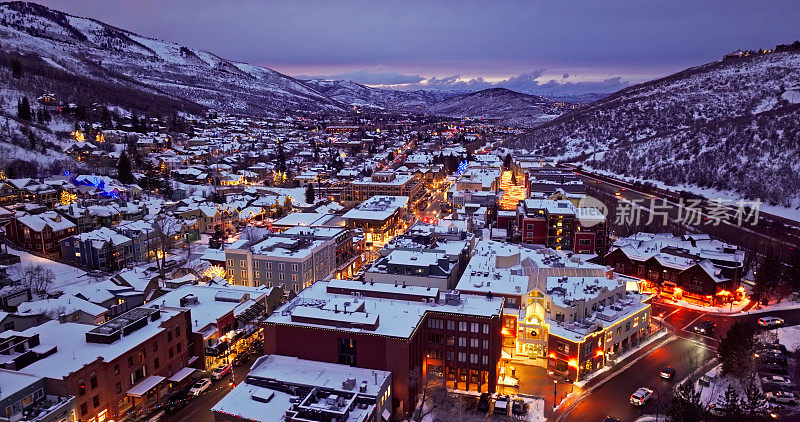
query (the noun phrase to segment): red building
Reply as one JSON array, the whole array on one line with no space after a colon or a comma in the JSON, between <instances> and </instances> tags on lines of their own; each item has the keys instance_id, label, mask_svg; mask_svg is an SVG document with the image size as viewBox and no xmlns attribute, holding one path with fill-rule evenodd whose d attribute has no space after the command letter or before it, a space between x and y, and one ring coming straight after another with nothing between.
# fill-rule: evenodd
<instances>
[{"instance_id":1,"label":"red building","mask_svg":"<svg viewBox=\"0 0 800 422\"><path fill-rule=\"evenodd\" d=\"M517 209L517 229L521 236L521 242L528 244L540 244L558 250L571 250L576 253L601 254L605 253L607 247L608 237L606 219L599 210L592 208L576 207L569 200L533 199L528 199L520 203Z\"/></svg>"},{"instance_id":2,"label":"red building","mask_svg":"<svg viewBox=\"0 0 800 422\"><path fill-rule=\"evenodd\" d=\"M501 323L503 298L460 294L456 292L440 292L434 288L385 284L333 279L327 282L320 281L305 289L294 299L279 309L268 319L264 328L265 353L283 355L323 362L345 364L358 367L392 372L393 414L398 417L406 415L414 408L420 385L409 382L409 374L419 373L422 380L429 373L444 377L447 387L471 391L494 392L498 375L498 365L501 354Z\"/></svg>"},{"instance_id":3,"label":"red building","mask_svg":"<svg viewBox=\"0 0 800 422\"><path fill-rule=\"evenodd\" d=\"M14 218L6 226L6 233L8 238L17 245L29 250L49 255L60 255L60 241L76 234L76 225L72 222L54 211L49 211L38 215L28 215Z\"/></svg>"},{"instance_id":4,"label":"red building","mask_svg":"<svg viewBox=\"0 0 800 422\"><path fill-rule=\"evenodd\" d=\"M0 338L0 347L5 358L2 367L44 377L49 390L58 395L71 395L76 397L76 416L83 421L101 422L121 419L125 413L155 405L175 386L187 381L191 372L183 369L187 364L190 347L187 336L189 326L189 313L141 307L132 310L99 326L51 321L21 332L6 331Z\"/></svg>"}]
</instances>

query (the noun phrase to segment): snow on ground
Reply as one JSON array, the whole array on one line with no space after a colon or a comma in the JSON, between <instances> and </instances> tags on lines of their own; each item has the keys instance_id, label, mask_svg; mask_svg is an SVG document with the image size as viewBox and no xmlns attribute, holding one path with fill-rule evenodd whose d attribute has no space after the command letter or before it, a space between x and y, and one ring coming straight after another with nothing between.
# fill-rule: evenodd
<instances>
[{"instance_id":1,"label":"snow on ground","mask_svg":"<svg viewBox=\"0 0 800 422\"><path fill-rule=\"evenodd\" d=\"M527 405L528 409L525 420L528 422L542 422L546 421L544 414L544 399L536 397L521 397Z\"/></svg>"},{"instance_id":2,"label":"snow on ground","mask_svg":"<svg viewBox=\"0 0 800 422\"><path fill-rule=\"evenodd\" d=\"M783 301L779 303L773 303L765 306L763 305L757 305L744 313L746 314L755 314L772 312L776 311L787 310L800 309L800 302L787 301Z\"/></svg>"},{"instance_id":3,"label":"snow on ground","mask_svg":"<svg viewBox=\"0 0 800 422\"><path fill-rule=\"evenodd\" d=\"M17 276L23 269L29 265L41 265L45 268L53 271L54 275L53 283L50 287L51 291L57 290L63 287L83 282L88 283L92 281L91 278L87 277L87 273L81 269L44 258L23 251L19 251L9 247L8 249L9 253L20 256L21 262L8 267L8 271L10 275Z\"/></svg>"},{"instance_id":4,"label":"snow on ground","mask_svg":"<svg viewBox=\"0 0 800 422\"><path fill-rule=\"evenodd\" d=\"M750 303L749 299L742 301L736 301L732 304L721 306L712 307L710 306L702 306L690 303L683 300L675 300L668 298L660 298L659 300L662 302L679 306L685 308L702 311L708 313L721 313L725 314L736 313L740 313L744 307Z\"/></svg>"},{"instance_id":5,"label":"snow on ground","mask_svg":"<svg viewBox=\"0 0 800 422\"><path fill-rule=\"evenodd\" d=\"M793 352L800 349L800 326L789 326L787 327L782 327L772 331L777 332L777 336L779 343L783 344L788 350Z\"/></svg>"}]
</instances>

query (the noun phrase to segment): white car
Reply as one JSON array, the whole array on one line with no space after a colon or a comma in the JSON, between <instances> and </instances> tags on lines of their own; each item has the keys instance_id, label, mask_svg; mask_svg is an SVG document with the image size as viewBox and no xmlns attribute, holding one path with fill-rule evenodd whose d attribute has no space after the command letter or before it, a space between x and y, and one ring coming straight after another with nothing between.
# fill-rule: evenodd
<instances>
[{"instance_id":1,"label":"white car","mask_svg":"<svg viewBox=\"0 0 800 422\"><path fill-rule=\"evenodd\" d=\"M768 328L781 326L785 323L784 319L777 317L769 316L765 316L767 317L762 317L757 320L758 325Z\"/></svg>"},{"instance_id":2,"label":"white car","mask_svg":"<svg viewBox=\"0 0 800 422\"><path fill-rule=\"evenodd\" d=\"M218 380L222 378L229 373L232 369L230 365L224 365L216 368L211 372L211 378L214 380Z\"/></svg>"},{"instance_id":3,"label":"white car","mask_svg":"<svg viewBox=\"0 0 800 422\"><path fill-rule=\"evenodd\" d=\"M194 383L189 391L190 395L198 396L202 393L206 391L211 385L211 380L208 378L203 378L198 380Z\"/></svg>"},{"instance_id":4,"label":"white car","mask_svg":"<svg viewBox=\"0 0 800 422\"><path fill-rule=\"evenodd\" d=\"M790 379L786 377L782 376L774 375L769 376L761 377L762 383L777 384L777 385L790 386L792 383Z\"/></svg>"},{"instance_id":5,"label":"white car","mask_svg":"<svg viewBox=\"0 0 800 422\"><path fill-rule=\"evenodd\" d=\"M642 387L636 390L630 397L630 404L637 406L644 406L651 397L652 397L653 391L652 389Z\"/></svg>"},{"instance_id":6,"label":"white car","mask_svg":"<svg viewBox=\"0 0 800 422\"><path fill-rule=\"evenodd\" d=\"M765 395L766 398L769 402L785 404L798 404L798 398L793 393L784 391L777 391L775 392L766 392Z\"/></svg>"}]
</instances>

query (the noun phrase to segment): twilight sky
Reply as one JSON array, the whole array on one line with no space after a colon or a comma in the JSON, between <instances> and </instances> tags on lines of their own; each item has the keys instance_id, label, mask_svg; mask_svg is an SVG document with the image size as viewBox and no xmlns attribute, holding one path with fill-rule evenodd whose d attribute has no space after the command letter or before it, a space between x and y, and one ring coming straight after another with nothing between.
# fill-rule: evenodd
<instances>
[{"instance_id":1,"label":"twilight sky","mask_svg":"<svg viewBox=\"0 0 800 422\"><path fill-rule=\"evenodd\" d=\"M724 53L740 48L755 49L800 39L800 0L653 1L579 0L562 1L471 1L467 0L373 1L125 0L36 0L41 4L75 15L91 17L137 33L209 51L226 58L263 65L293 76L321 76L377 85L405 84L406 89L418 87L476 89L492 86L503 86L524 91L611 92L633 82L650 79L720 58Z\"/></svg>"}]
</instances>

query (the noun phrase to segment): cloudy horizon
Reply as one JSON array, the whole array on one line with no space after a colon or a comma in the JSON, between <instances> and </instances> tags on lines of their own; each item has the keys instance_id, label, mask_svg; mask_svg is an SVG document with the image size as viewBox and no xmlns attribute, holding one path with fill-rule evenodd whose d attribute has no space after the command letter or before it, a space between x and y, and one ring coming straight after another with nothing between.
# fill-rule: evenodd
<instances>
[{"instance_id":1,"label":"cloudy horizon","mask_svg":"<svg viewBox=\"0 0 800 422\"><path fill-rule=\"evenodd\" d=\"M298 0L291 2L241 0L228 2L193 0L171 1L37 0L41 4L71 14L93 18L144 35L208 51L225 58L256 64L299 78L349 79L366 85L408 89L474 90L500 86L524 92L564 95L613 92L621 88L715 60L732 50L766 48L799 38L796 23L800 13L800 2L784 0L765 4L742 0L696 2L687 0L626 2L622 0L561 2L500 1L489 4L466 0L455 6L442 0L406 3L354 0L333 3Z\"/></svg>"}]
</instances>

